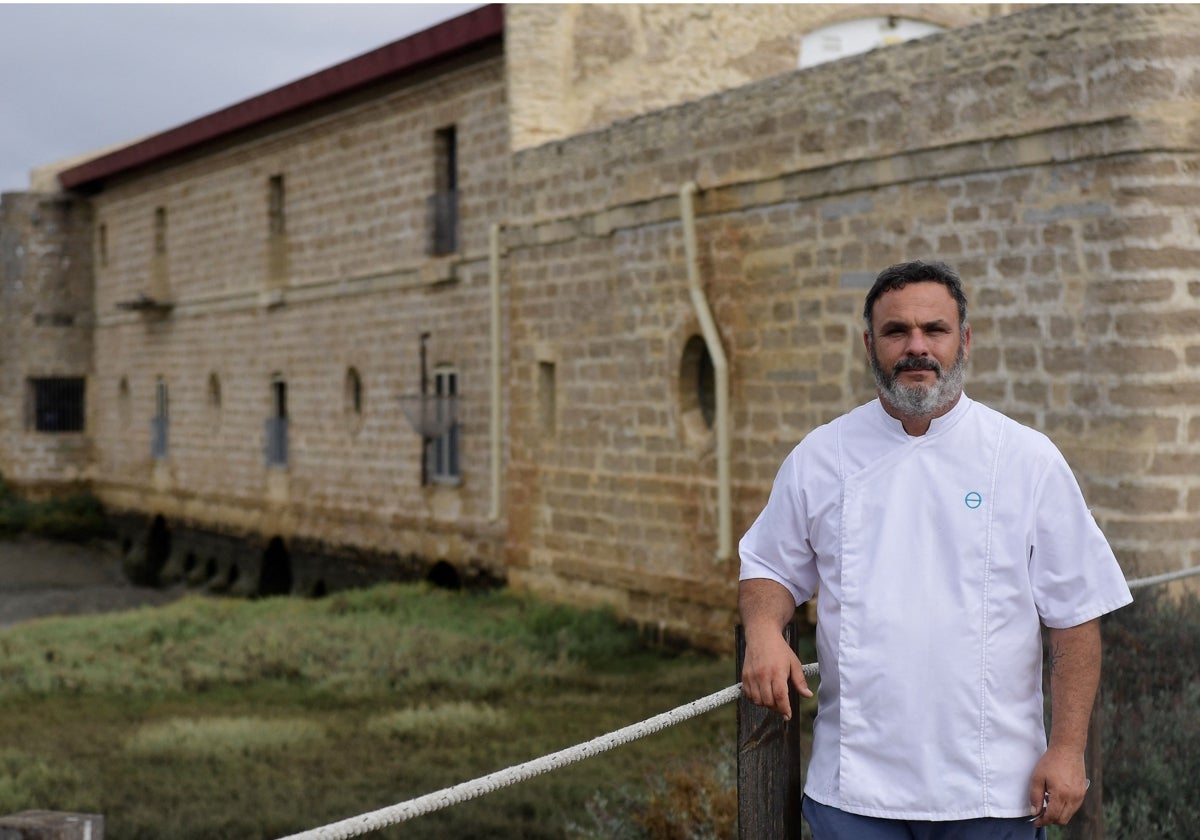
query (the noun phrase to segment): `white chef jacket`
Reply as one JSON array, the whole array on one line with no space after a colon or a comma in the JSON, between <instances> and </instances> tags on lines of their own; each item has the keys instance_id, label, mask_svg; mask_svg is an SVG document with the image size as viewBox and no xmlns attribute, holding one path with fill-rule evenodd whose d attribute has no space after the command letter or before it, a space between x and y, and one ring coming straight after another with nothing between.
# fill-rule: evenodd
<instances>
[{"instance_id":1,"label":"white chef jacket","mask_svg":"<svg viewBox=\"0 0 1200 840\"><path fill-rule=\"evenodd\" d=\"M1047 746L1043 717L1040 622L1054 628L1072 628L1133 600L1114 555L1090 513L1068 465L1047 437L963 395L949 413L933 421L926 435L910 437L877 399L810 433L783 462L764 510L740 542L741 579L768 578L787 586L798 605L820 590L816 638L821 674L813 750L804 791L814 800L855 814L898 819L945 820L1028 815L1031 772Z\"/></svg>"}]
</instances>

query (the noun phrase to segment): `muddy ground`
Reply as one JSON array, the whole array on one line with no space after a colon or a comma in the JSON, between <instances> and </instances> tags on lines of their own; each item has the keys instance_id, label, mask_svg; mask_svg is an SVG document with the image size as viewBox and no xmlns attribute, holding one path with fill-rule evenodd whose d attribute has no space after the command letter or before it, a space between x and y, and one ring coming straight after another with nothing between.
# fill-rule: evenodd
<instances>
[{"instance_id":1,"label":"muddy ground","mask_svg":"<svg viewBox=\"0 0 1200 840\"><path fill-rule=\"evenodd\" d=\"M117 546L104 544L80 545L23 536L11 539L0 539L0 628L39 617L59 615L78 615L131 609L139 606L164 604L181 597L186 590L181 586L168 589L158 589L134 586L124 577Z\"/></svg>"}]
</instances>

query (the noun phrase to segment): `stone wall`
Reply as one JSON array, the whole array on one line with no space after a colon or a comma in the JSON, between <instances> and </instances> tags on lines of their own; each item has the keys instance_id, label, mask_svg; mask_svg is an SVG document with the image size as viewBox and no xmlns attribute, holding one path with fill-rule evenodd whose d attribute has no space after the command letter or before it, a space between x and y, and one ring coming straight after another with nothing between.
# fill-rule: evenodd
<instances>
[{"instance_id":1,"label":"stone wall","mask_svg":"<svg viewBox=\"0 0 1200 840\"><path fill-rule=\"evenodd\" d=\"M92 421L86 416L84 432L40 432L34 427L31 378L81 378L89 381L92 368L93 289L91 272L92 236L90 207L86 201L58 194L6 193L0 196L0 395L0 469L9 483L34 493L49 491L55 485L70 486L85 481L92 453L87 433ZM85 386L85 412L92 402L90 388Z\"/></svg>"},{"instance_id":2,"label":"stone wall","mask_svg":"<svg viewBox=\"0 0 1200 840\"><path fill-rule=\"evenodd\" d=\"M607 602L646 625L721 648L731 645L737 559L717 560L714 442L688 402L687 345L700 331L687 291L678 187L696 180L700 269L732 369L734 533L740 535L759 512L781 459L806 432L873 396L861 345L861 299L878 269L903 259L944 258L959 268L969 289L975 340L967 393L1049 433L1070 459L1094 511L1131 577L1200 562L1200 283L1200 11L1184 6L1048 6L725 92L515 155L508 240L511 278L512 444L509 573L513 583L579 602Z\"/></svg>"},{"instance_id":3,"label":"stone wall","mask_svg":"<svg viewBox=\"0 0 1200 840\"><path fill-rule=\"evenodd\" d=\"M506 5L507 59L512 108L511 118L514 149L523 149L604 127L610 123L793 70L798 66L802 36L821 27L851 19L895 15L953 28L1010 12L1013 4L522 4Z\"/></svg>"},{"instance_id":4,"label":"stone wall","mask_svg":"<svg viewBox=\"0 0 1200 840\"><path fill-rule=\"evenodd\" d=\"M508 144L502 56L495 47L239 136L214 148L111 183L94 197L96 229L105 231L106 255L96 266L95 487L102 500L119 513L163 516L171 529L206 529L250 537L252 546L278 535L296 557L296 546L327 546L336 555L363 549L382 560L398 555L448 561L466 576L496 573L504 523L489 521L489 417L488 227L504 213ZM446 364L458 370L463 478L457 486L422 483L422 438L409 427L397 398L420 390L420 336L427 332L427 371ZM459 248L448 256L428 257L428 198L436 189L435 132L456 126L460 224ZM275 377L286 382L289 450L287 467L267 466L264 451ZM151 429L161 381L170 399L167 457L152 458ZM272 234L270 180L282 175L284 216ZM356 374L361 387L356 408L352 379Z\"/></svg>"},{"instance_id":5,"label":"stone wall","mask_svg":"<svg viewBox=\"0 0 1200 840\"><path fill-rule=\"evenodd\" d=\"M653 630L721 650L732 645L737 557L718 557L715 440L704 406L698 320L689 294L679 188L695 181L700 272L731 366L734 537L758 515L781 459L809 430L873 396L861 349L861 298L881 267L910 258L946 258L969 286L975 339L967 393L1049 433L1064 450L1128 574L1141 575L1200 562L1200 246L1200 11L1191 6L1044 6L798 72L791 35L773 41L761 9L734 7L509 7L508 43L271 123L108 183L88 200L33 194L5 195L0 205L2 267L0 465L25 483L90 479L153 572L253 592L282 555L294 560L293 592L338 584L320 565L337 556L348 581L455 568L466 578L507 574L514 584L580 604L606 603ZM397 397L419 390L421 336L427 334L427 366L453 365L460 385L462 483L423 483L421 438L405 422ZM490 517L488 227L504 221L504 507ZM36 375L88 375L87 435L29 435L21 382ZM462 239L451 256L427 256L427 199L436 188L436 131L453 123L457 129ZM655 65L644 54L647 31L677 31L683 44L730 36L702 91L762 80L639 116L627 114L691 97L686 64ZM276 378L287 382L290 453L286 467L268 466L263 453ZM560 90L536 66L528 39L549 26L546 53L586 47ZM523 120L579 96L582 108L539 136ZM167 447L154 458L150 441L161 382L170 396ZM660 85L626 85L638 60L655 66ZM282 175L284 220L272 226L272 179ZM981 10L945 7L944 15L985 16ZM605 128L561 140L561 136L597 122Z\"/></svg>"}]
</instances>

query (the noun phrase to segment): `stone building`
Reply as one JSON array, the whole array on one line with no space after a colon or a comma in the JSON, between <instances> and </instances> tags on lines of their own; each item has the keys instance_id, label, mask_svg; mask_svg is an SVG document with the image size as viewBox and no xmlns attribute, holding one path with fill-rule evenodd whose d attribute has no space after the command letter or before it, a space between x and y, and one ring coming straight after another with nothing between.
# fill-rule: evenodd
<instances>
[{"instance_id":1,"label":"stone building","mask_svg":"<svg viewBox=\"0 0 1200 840\"><path fill-rule=\"evenodd\" d=\"M780 460L807 431L873 396L860 345L862 294L880 267L907 258L946 258L962 272L972 303L971 395L1047 432L1065 452L1128 573L1147 574L1200 562L1200 282L1200 10L1187 6L886 7L491 6L239 105L60 172L61 194L4 196L5 318L13 323L0 348L6 363L0 470L15 483L84 479L128 524L132 551L162 572L251 592L308 592L383 577L499 580L579 604L607 603L650 630L720 649L732 643L737 538L761 508ZM13 407L22 381L55 376L86 379L85 429L50 447ZM877 17L880 48L813 65L813 51L840 39L852 13ZM891 45L902 18L946 29ZM72 295L30 294L32 276L48 290L59 272Z\"/></svg>"}]
</instances>

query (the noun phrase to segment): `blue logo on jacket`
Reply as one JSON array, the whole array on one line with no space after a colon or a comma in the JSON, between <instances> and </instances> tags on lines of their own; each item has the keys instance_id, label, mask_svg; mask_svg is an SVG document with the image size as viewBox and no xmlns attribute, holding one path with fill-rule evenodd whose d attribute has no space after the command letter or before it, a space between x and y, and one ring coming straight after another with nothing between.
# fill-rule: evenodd
<instances>
[{"instance_id":1,"label":"blue logo on jacket","mask_svg":"<svg viewBox=\"0 0 1200 840\"><path fill-rule=\"evenodd\" d=\"M971 491L966 494L964 501L967 507L973 510L979 508L982 503L982 497L977 491Z\"/></svg>"}]
</instances>

